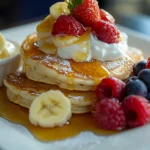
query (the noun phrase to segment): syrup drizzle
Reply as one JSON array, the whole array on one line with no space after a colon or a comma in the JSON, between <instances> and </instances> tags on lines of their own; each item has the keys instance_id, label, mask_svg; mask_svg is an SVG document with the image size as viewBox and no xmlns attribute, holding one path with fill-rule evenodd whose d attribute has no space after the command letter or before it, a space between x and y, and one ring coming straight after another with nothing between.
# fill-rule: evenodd
<instances>
[{"instance_id":1,"label":"syrup drizzle","mask_svg":"<svg viewBox=\"0 0 150 150\"><path fill-rule=\"evenodd\" d=\"M64 127L49 128L45 128L37 127L33 125L29 122L28 115L28 109L23 108L10 102L9 101L6 95L6 90L5 88L1 88L0 91L0 117L2 117L8 120L13 123L20 124L26 127L34 136L36 138L39 140L43 141L47 141L62 140L66 138L72 137L77 135L82 132L86 131L90 131L96 134L101 135L110 135L120 132L118 131L114 131L104 130L97 127L94 122L92 114L90 113L79 115L73 115L69 123L63 126Z\"/></svg>"}]
</instances>

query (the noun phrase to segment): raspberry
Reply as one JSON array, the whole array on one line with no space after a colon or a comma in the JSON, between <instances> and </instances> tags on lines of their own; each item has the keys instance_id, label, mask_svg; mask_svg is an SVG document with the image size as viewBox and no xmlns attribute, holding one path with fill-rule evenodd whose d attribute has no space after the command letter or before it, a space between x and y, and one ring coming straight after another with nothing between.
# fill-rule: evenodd
<instances>
[{"instance_id":1,"label":"raspberry","mask_svg":"<svg viewBox=\"0 0 150 150\"><path fill-rule=\"evenodd\" d=\"M69 15L61 15L56 21L53 26L52 35L56 35L61 36L66 35L75 36L79 36L83 34L86 30L82 24L78 22L75 18Z\"/></svg>"},{"instance_id":2,"label":"raspberry","mask_svg":"<svg viewBox=\"0 0 150 150\"><path fill-rule=\"evenodd\" d=\"M148 102L148 100L141 96L138 96L132 95L125 98L125 99L122 105L126 116L127 124L130 127L134 127L141 126L147 124L150 119L150 110Z\"/></svg>"},{"instance_id":3,"label":"raspberry","mask_svg":"<svg viewBox=\"0 0 150 150\"><path fill-rule=\"evenodd\" d=\"M149 68L150 70L150 56L147 61L146 68Z\"/></svg>"},{"instance_id":4,"label":"raspberry","mask_svg":"<svg viewBox=\"0 0 150 150\"><path fill-rule=\"evenodd\" d=\"M117 99L121 101L122 101L124 94L125 87L125 83L122 81L113 77L108 77L110 78L104 78L98 86L96 90L96 94L98 99L101 100L104 98L110 98L112 97Z\"/></svg>"},{"instance_id":5,"label":"raspberry","mask_svg":"<svg viewBox=\"0 0 150 150\"><path fill-rule=\"evenodd\" d=\"M99 20L101 21L96 22L93 26L92 30L93 34L97 36L98 39L106 43L110 44L114 43L118 43L119 41L120 34L116 26L113 24L103 20Z\"/></svg>"},{"instance_id":6,"label":"raspberry","mask_svg":"<svg viewBox=\"0 0 150 150\"><path fill-rule=\"evenodd\" d=\"M106 98L101 101L99 101L96 105L96 110L95 115L96 123L97 123L99 127L101 127L105 129L118 130L124 129L126 124L126 120L124 112L122 107L119 101L120 100L118 100L114 98Z\"/></svg>"},{"instance_id":7,"label":"raspberry","mask_svg":"<svg viewBox=\"0 0 150 150\"><path fill-rule=\"evenodd\" d=\"M106 11L102 9L100 9L100 15L102 20L107 21L111 23L115 23L115 19L114 18L111 14Z\"/></svg>"}]
</instances>

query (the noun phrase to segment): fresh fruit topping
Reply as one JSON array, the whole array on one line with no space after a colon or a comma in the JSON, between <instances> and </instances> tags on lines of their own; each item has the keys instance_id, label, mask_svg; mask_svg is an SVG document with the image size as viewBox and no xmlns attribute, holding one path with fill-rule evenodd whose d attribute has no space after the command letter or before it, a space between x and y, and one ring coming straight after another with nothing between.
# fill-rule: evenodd
<instances>
[{"instance_id":1,"label":"fresh fruit topping","mask_svg":"<svg viewBox=\"0 0 150 150\"><path fill-rule=\"evenodd\" d=\"M54 24L53 26L52 35L64 36L65 35L75 36L79 36L83 34L86 30L82 24L78 22L75 18L69 15L61 15Z\"/></svg>"},{"instance_id":2,"label":"fresh fruit topping","mask_svg":"<svg viewBox=\"0 0 150 150\"><path fill-rule=\"evenodd\" d=\"M122 105L126 116L127 124L130 127L134 127L141 126L147 124L149 120L150 110L149 105L147 99L144 98L144 97L132 95L125 98L125 99Z\"/></svg>"},{"instance_id":3,"label":"fresh fruit topping","mask_svg":"<svg viewBox=\"0 0 150 150\"><path fill-rule=\"evenodd\" d=\"M90 27L96 22L100 20L100 16L98 3L97 0L69 0L68 3L68 5L74 17L80 22L84 25L86 26L90 26Z\"/></svg>"},{"instance_id":4,"label":"fresh fruit topping","mask_svg":"<svg viewBox=\"0 0 150 150\"><path fill-rule=\"evenodd\" d=\"M147 89L146 85L140 80L135 77L131 77L133 78L129 78L129 80L127 82L125 89L125 96L134 95L139 95L145 97L147 97L148 92Z\"/></svg>"},{"instance_id":5,"label":"fresh fruit topping","mask_svg":"<svg viewBox=\"0 0 150 150\"><path fill-rule=\"evenodd\" d=\"M96 93L98 100L101 100L105 98L110 98L112 97L117 99L121 101L122 101L124 94L125 87L125 83L122 81L113 77L108 77L110 78L104 78L98 86L96 90Z\"/></svg>"},{"instance_id":6,"label":"fresh fruit topping","mask_svg":"<svg viewBox=\"0 0 150 150\"><path fill-rule=\"evenodd\" d=\"M43 93L35 99L31 105L29 112L29 118L30 122L34 125L39 125L39 126L47 128L48 127L62 126L63 125L70 119L72 114L71 111L71 105L70 101L64 94L59 91L55 90L50 90L50 91Z\"/></svg>"},{"instance_id":7,"label":"fresh fruit topping","mask_svg":"<svg viewBox=\"0 0 150 150\"><path fill-rule=\"evenodd\" d=\"M100 101L96 104L95 119L98 125L99 126L105 129L118 130L124 129L125 125L126 125L126 121L124 112L122 107L119 101L120 100L118 100L114 98L106 98Z\"/></svg>"},{"instance_id":8,"label":"fresh fruit topping","mask_svg":"<svg viewBox=\"0 0 150 150\"><path fill-rule=\"evenodd\" d=\"M97 22L93 25L93 27L92 31L94 35L96 35L97 38L102 41L109 44L116 43L120 42L119 41L120 34L116 26L115 25L105 21L101 20Z\"/></svg>"},{"instance_id":9,"label":"fresh fruit topping","mask_svg":"<svg viewBox=\"0 0 150 150\"><path fill-rule=\"evenodd\" d=\"M139 79L143 81L146 85L149 91L150 89L150 69L143 69L143 70L139 72L138 77Z\"/></svg>"},{"instance_id":10,"label":"fresh fruit topping","mask_svg":"<svg viewBox=\"0 0 150 150\"><path fill-rule=\"evenodd\" d=\"M150 103L150 93L148 93L147 95L147 99Z\"/></svg>"},{"instance_id":11,"label":"fresh fruit topping","mask_svg":"<svg viewBox=\"0 0 150 150\"><path fill-rule=\"evenodd\" d=\"M150 70L150 56L147 61L146 68L149 68Z\"/></svg>"},{"instance_id":12,"label":"fresh fruit topping","mask_svg":"<svg viewBox=\"0 0 150 150\"><path fill-rule=\"evenodd\" d=\"M126 80L126 84L131 81L134 80L138 79L138 77L136 76L132 76L130 77Z\"/></svg>"},{"instance_id":13,"label":"fresh fruit topping","mask_svg":"<svg viewBox=\"0 0 150 150\"><path fill-rule=\"evenodd\" d=\"M63 15L69 15L70 13L70 9L69 11L68 4L65 2L58 2L54 4L50 7L50 15L56 19L60 16Z\"/></svg>"},{"instance_id":14,"label":"fresh fruit topping","mask_svg":"<svg viewBox=\"0 0 150 150\"><path fill-rule=\"evenodd\" d=\"M107 21L111 23L115 23L115 19L114 18L111 14L106 11L102 9L100 9L100 15L102 20Z\"/></svg>"},{"instance_id":15,"label":"fresh fruit topping","mask_svg":"<svg viewBox=\"0 0 150 150\"><path fill-rule=\"evenodd\" d=\"M57 48L63 48L73 44L75 44L73 43L79 40L79 37L73 36L53 36L51 37L52 41Z\"/></svg>"},{"instance_id":16,"label":"fresh fruit topping","mask_svg":"<svg viewBox=\"0 0 150 150\"><path fill-rule=\"evenodd\" d=\"M146 61L141 61L137 63L136 63L133 68L133 72L135 76L136 75L137 76L140 71L146 68Z\"/></svg>"}]
</instances>

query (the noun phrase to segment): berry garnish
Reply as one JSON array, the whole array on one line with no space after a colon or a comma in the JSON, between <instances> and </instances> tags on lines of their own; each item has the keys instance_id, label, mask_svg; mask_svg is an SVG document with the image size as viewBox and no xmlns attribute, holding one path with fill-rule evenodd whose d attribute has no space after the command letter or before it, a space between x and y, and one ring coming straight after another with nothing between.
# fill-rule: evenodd
<instances>
[{"instance_id":1,"label":"berry garnish","mask_svg":"<svg viewBox=\"0 0 150 150\"><path fill-rule=\"evenodd\" d=\"M147 61L146 68L149 68L150 70L150 56Z\"/></svg>"},{"instance_id":2,"label":"berry garnish","mask_svg":"<svg viewBox=\"0 0 150 150\"><path fill-rule=\"evenodd\" d=\"M125 96L134 95L139 95L145 97L147 97L148 92L147 89L146 85L140 80L137 78L133 76L134 77L129 78L126 84L125 91Z\"/></svg>"},{"instance_id":3,"label":"berry garnish","mask_svg":"<svg viewBox=\"0 0 150 150\"><path fill-rule=\"evenodd\" d=\"M75 36L79 36L83 34L86 30L82 24L78 22L75 18L69 15L61 15L56 21L53 26L52 35L56 35L61 36L66 35Z\"/></svg>"},{"instance_id":4,"label":"berry garnish","mask_svg":"<svg viewBox=\"0 0 150 150\"><path fill-rule=\"evenodd\" d=\"M68 3L68 5L74 17L80 22L84 25L86 26L90 26L90 27L96 22L100 20L100 16L98 3L97 0L69 0Z\"/></svg>"},{"instance_id":5,"label":"berry garnish","mask_svg":"<svg viewBox=\"0 0 150 150\"><path fill-rule=\"evenodd\" d=\"M143 81L146 85L149 91L150 89L150 69L143 69L143 70L139 72L138 77L139 79Z\"/></svg>"},{"instance_id":6,"label":"berry garnish","mask_svg":"<svg viewBox=\"0 0 150 150\"><path fill-rule=\"evenodd\" d=\"M96 122L98 125L99 126L105 129L115 130L119 130L124 129L125 125L126 125L126 121L124 112L122 106L120 104L119 100L118 100L114 98L106 98L102 100L97 103L96 105L95 118Z\"/></svg>"},{"instance_id":7,"label":"berry garnish","mask_svg":"<svg viewBox=\"0 0 150 150\"><path fill-rule=\"evenodd\" d=\"M120 34L116 26L115 25L105 21L101 20L97 22L93 25L92 31L94 35L96 35L97 38L102 41L109 44L116 43L120 42L119 41Z\"/></svg>"},{"instance_id":8,"label":"berry garnish","mask_svg":"<svg viewBox=\"0 0 150 150\"><path fill-rule=\"evenodd\" d=\"M100 9L100 15L102 20L107 21L111 23L115 23L115 19L114 18L111 14L106 11L102 9Z\"/></svg>"},{"instance_id":9,"label":"berry garnish","mask_svg":"<svg viewBox=\"0 0 150 150\"><path fill-rule=\"evenodd\" d=\"M126 80L126 84L131 81L138 79L138 77L136 76L132 76L130 77Z\"/></svg>"},{"instance_id":10,"label":"berry garnish","mask_svg":"<svg viewBox=\"0 0 150 150\"><path fill-rule=\"evenodd\" d=\"M130 127L135 127L144 125L148 123L150 114L150 110L148 100L141 96L138 96L132 95L130 96L129 96L124 100L122 105L126 116L127 125Z\"/></svg>"},{"instance_id":11,"label":"berry garnish","mask_svg":"<svg viewBox=\"0 0 150 150\"><path fill-rule=\"evenodd\" d=\"M96 90L96 93L98 100L101 100L105 98L110 98L112 97L117 99L121 101L123 99L125 87L125 83L122 81L113 77L108 77L110 78L104 78L98 86Z\"/></svg>"},{"instance_id":12,"label":"berry garnish","mask_svg":"<svg viewBox=\"0 0 150 150\"><path fill-rule=\"evenodd\" d=\"M137 63L136 63L133 68L133 72L135 76L136 75L137 76L140 71L146 68L146 61L141 61Z\"/></svg>"},{"instance_id":13,"label":"berry garnish","mask_svg":"<svg viewBox=\"0 0 150 150\"><path fill-rule=\"evenodd\" d=\"M148 93L147 95L147 99L150 103L150 93Z\"/></svg>"}]
</instances>

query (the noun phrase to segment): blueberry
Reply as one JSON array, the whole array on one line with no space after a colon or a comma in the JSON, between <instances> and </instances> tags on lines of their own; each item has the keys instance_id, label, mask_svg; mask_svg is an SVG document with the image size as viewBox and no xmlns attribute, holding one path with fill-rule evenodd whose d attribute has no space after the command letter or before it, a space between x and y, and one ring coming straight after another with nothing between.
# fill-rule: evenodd
<instances>
[{"instance_id":1,"label":"blueberry","mask_svg":"<svg viewBox=\"0 0 150 150\"><path fill-rule=\"evenodd\" d=\"M136 76L132 76L130 77L126 80L126 84L132 80L135 80L139 78Z\"/></svg>"},{"instance_id":2,"label":"blueberry","mask_svg":"<svg viewBox=\"0 0 150 150\"><path fill-rule=\"evenodd\" d=\"M148 93L147 98L149 101L150 103L150 93Z\"/></svg>"},{"instance_id":3,"label":"blueberry","mask_svg":"<svg viewBox=\"0 0 150 150\"><path fill-rule=\"evenodd\" d=\"M139 79L145 83L149 91L150 89L150 69L143 69L143 70L139 72L138 77Z\"/></svg>"},{"instance_id":4,"label":"blueberry","mask_svg":"<svg viewBox=\"0 0 150 150\"><path fill-rule=\"evenodd\" d=\"M131 79L127 82L125 89L125 96L134 95L139 95L145 97L147 97L148 91L146 86L143 82L138 79L133 79L135 78Z\"/></svg>"},{"instance_id":5,"label":"blueberry","mask_svg":"<svg viewBox=\"0 0 150 150\"><path fill-rule=\"evenodd\" d=\"M142 60L144 61L141 61L135 64L133 68L133 72L135 76L136 75L137 76L140 71L146 68L146 61Z\"/></svg>"}]
</instances>

